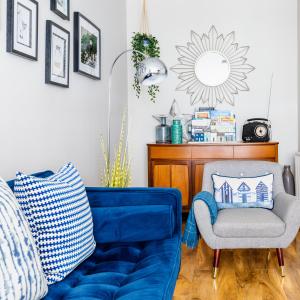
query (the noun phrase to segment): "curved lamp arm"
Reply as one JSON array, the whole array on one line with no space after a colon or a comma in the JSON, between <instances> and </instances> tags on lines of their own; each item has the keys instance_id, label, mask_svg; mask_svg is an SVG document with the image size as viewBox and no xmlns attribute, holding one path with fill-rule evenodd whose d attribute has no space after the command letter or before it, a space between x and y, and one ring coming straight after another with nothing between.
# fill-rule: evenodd
<instances>
[{"instance_id":1,"label":"curved lamp arm","mask_svg":"<svg viewBox=\"0 0 300 300\"><path fill-rule=\"evenodd\" d=\"M109 76L109 82L108 109L107 144L107 153L108 173L109 171L108 177L108 181L110 181L110 152L111 132L110 128L111 120L111 100L112 80L114 68L120 57L129 52L136 52L140 54L144 57L143 61L139 63L138 69L137 71L137 75L139 82L143 85L149 86L161 83L167 76L168 72L167 68L163 62L159 58L155 57L150 57L146 55L140 51L132 49L124 51L117 56L112 65Z\"/></svg>"},{"instance_id":2,"label":"curved lamp arm","mask_svg":"<svg viewBox=\"0 0 300 300\"><path fill-rule=\"evenodd\" d=\"M108 88L109 88L108 101L108 115L107 134L107 145L108 165L109 169L110 167L110 150L111 150L110 146L111 138L110 139L111 132L110 128L111 120L111 98L112 84L113 72L116 65L118 61L123 55L128 53L131 52L136 52L144 56L144 58L149 58L145 54L137 50L132 49L128 49L119 54L115 59L112 65L110 70Z\"/></svg>"}]
</instances>

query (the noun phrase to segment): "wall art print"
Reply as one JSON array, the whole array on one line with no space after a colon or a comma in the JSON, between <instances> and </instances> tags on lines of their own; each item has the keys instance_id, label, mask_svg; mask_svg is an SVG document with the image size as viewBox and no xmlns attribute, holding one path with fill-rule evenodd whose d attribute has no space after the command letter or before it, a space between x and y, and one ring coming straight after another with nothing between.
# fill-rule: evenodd
<instances>
[{"instance_id":1,"label":"wall art print","mask_svg":"<svg viewBox=\"0 0 300 300\"><path fill-rule=\"evenodd\" d=\"M63 87L69 87L69 73L70 51L70 33L66 30L53 22L48 20L46 24L46 71L45 73L46 77L45 79L46 83L51 84L57 85Z\"/></svg>"},{"instance_id":2,"label":"wall art print","mask_svg":"<svg viewBox=\"0 0 300 300\"><path fill-rule=\"evenodd\" d=\"M37 1L31 0L7 0L7 52L12 53L34 60L38 60L38 23L39 5Z\"/></svg>"},{"instance_id":3,"label":"wall art print","mask_svg":"<svg viewBox=\"0 0 300 300\"><path fill-rule=\"evenodd\" d=\"M70 20L70 0L51 0L51 10L54 12L62 18L66 20Z\"/></svg>"},{"instance_id":4,"label":"wall art print","mask_svg":"<svg viewBox=\"0 0 300 300\"><path fill-rule=\"evenodd\" d=\"M89 20L78 12L74 12L74 71L94 79L101 80L101 32L99 28Z\"/></svg>"}]
</instances>

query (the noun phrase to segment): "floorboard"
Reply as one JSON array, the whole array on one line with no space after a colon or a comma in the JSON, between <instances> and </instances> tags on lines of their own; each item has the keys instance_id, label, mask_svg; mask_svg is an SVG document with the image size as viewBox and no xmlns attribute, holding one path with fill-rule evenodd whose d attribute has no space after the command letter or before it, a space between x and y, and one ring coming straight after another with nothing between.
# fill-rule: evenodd
<instances>
[{"instance_id":1,"label":"floorboard","mask_svg":"<svg viewBox=\"0 0 300 300\"><path fill-rule=\"evenodd\" d=\"M213 252L202 239L197 249L193 250L188 250L185 245L182 248L182 262L180 274L177 283L173 300L296 300L300 299L300 232L297 237L290 247L284 250L285 266L286 277L282 278L280 272L277 261L276 250L272 248L270 258L268 261L268 250L259 250L255 249L243 250L222 250L219 272L217 279L213 280L211 276Z\"/></svg>"}]
</instances>

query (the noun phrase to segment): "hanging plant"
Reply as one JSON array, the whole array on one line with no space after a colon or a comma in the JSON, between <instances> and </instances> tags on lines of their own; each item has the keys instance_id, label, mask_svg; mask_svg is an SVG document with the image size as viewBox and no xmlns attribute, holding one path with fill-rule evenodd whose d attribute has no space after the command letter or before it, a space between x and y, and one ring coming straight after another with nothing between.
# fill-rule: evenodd
<instances>
[{"instance_id":1,"label":"hanging plant","mask_svg":"<svg viewBox=\"0 0 300 300\"><path fill-rule=\"evenodd\" d=\"M132 49L141 52L147 56L152 57L160 57L160 49L158 41L155 37L150 34L137 32L133 35L131 43ZM148 93L152 102L155 102L157 95L159 91L159 86L155 85L148 86ZM137 69L139 65L145 58L142 54L137 52L133 52L132 59L135 68ZM141 86L137 77L135 74L134 80L133 87L136 93L136 96L139 98L141 94Z\"/></svg>"}]
</instances>

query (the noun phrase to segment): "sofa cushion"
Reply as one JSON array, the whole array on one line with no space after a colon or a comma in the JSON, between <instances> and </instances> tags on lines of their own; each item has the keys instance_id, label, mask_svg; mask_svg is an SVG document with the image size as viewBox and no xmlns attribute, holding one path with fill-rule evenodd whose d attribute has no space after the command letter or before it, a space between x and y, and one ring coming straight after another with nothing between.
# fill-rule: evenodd
<instances>
[{"instance_id":1,"label":"sofa cushion","mask_svg":"<svg viewBox=\"0 0 300 300\"><path fill-rule=\"evenodd\" d=\"M96 250L93 255L79 266L68 276L63 281L50 286L48 294L45 299L49 300L66 299L70 300L103 299L142 300L165 299L171 299L172 292L175 284L180 264L180 237L175 236L171 239L159 241L131 243L97 244Z\"/></svg>"},{"instance_id":2,"label":"sofa cushion","mask_svg":"<svg viewBox=\"0 0 300 300\"><path fill-rule=\"evenodd\" d=\"M131 206L109 207L93 208L92 212L94 220L98 220L94 224L94 232L95 240L100 243L129 242L134 242L156 240L166 239L172 237L175 225L174 222L174 215L172 206L168 205L141 205L139 206Z\"/></svg>"},{"instance_id":3,"label":"sofa cushion","mask_svg":"<svg viewBox=\"0 0 300 300\"><path fill-rule=\"evenodd\" d=\"M93 235L93 222L91 212L84 185L77 169L70 163L64 166L55 174L44 179L26 175L22 173L18 173L15 182L15 193L28 220L39 250L40 255L43 268L49 284L60 281L83 261L92 254L95 248L95 243Z\"/></svg>"},{"instance_id":4,"label":"sofa cushion","mask_svg":"<svg viewBox=\"0 0 300 300\"><path fill-rule=\"evenodd\" d=\"M0 299L26 299L37 300L44 296L47 292L47 282L43 272L42 266L40 260L39 254L26 219L15 197L10 189L4 181L0 177Z\"/></svg>"},{"instance_id":5,"label":"sofa cushion","mask_svg":"<svg viewBox=\"0 0 300 300\"><path fill-rule=\"evenodd\" d=\"M239 208L235 209L224 209L219 211L218 217L216 222L213 226L213 230L216 235L221 237L230 238L248 238L271 237L278 237L282 235L285 231L285 223L277 216L271 211L266 209L258 208Z\"/></svg>"}]
</instances>

